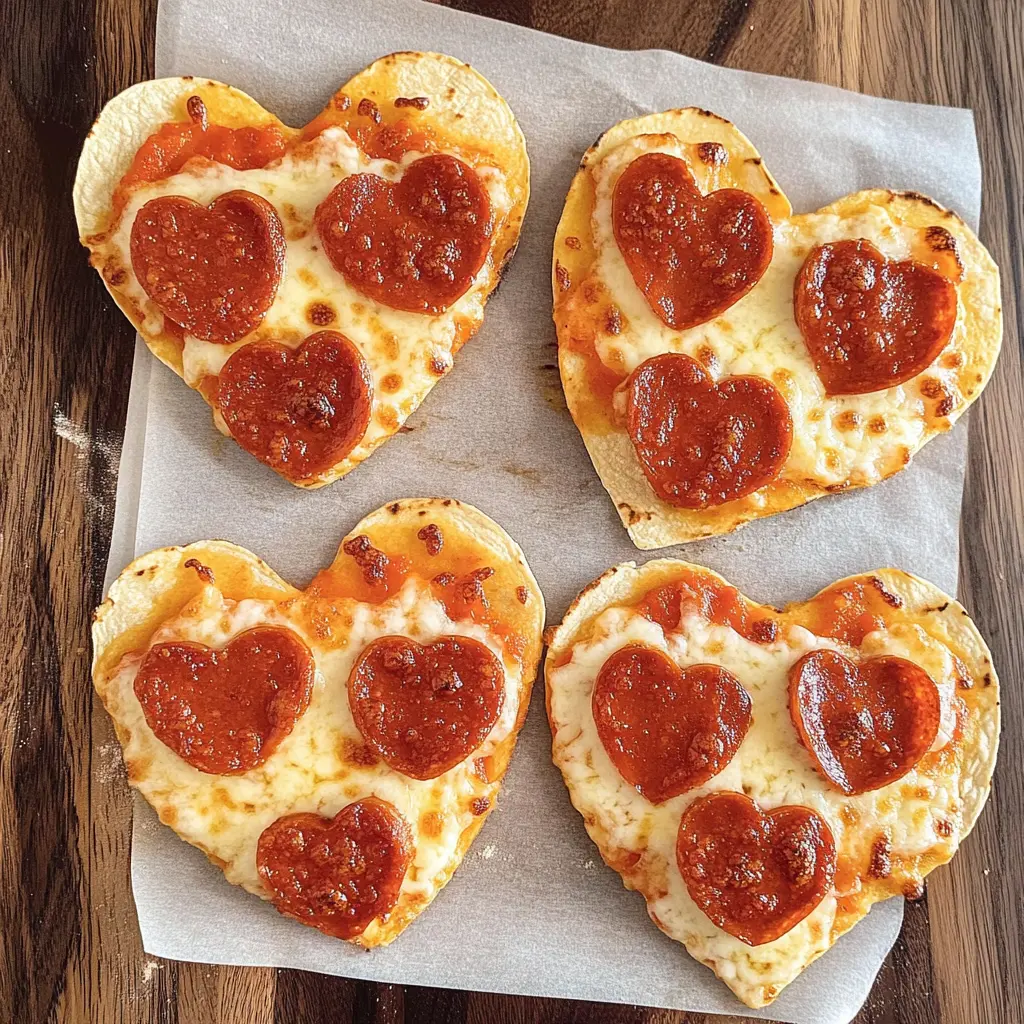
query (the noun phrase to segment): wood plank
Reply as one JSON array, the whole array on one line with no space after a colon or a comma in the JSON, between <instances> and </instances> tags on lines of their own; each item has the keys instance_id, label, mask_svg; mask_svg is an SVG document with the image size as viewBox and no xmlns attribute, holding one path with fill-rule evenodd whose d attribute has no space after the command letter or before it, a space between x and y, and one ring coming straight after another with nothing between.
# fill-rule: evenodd
<instances>
[{"instance_id":1,"label":"wood plank","mask_svg":"<svg viewBox=\"0 0 1024 1024\"><path fill-rule=\"evenodd\" d=\"M127 880L127 794L122 784L96 784L92 748L92 696L89 681L88 622L101 589L131 358L131 327L98 290L76 236L69 198L78 150L94 115L106 96L148 72L152 18L143 5L125 0L48 5L16 0L0 7L4 40L0 114L8 134L0 153L3 234L0 267L0 405L5 411L0 450L0 476L5 492L0 522L0 567L10 584L0 594L3 672L0 690L8 726L0 737L3 795L0 807L2 918L0 944L0 1020L86 1020L103 1006L105 1021L125 1020L131 1006L155 1020L156 992L142 988L135 966L141 954Z\"/></svg>"}]
</instances>

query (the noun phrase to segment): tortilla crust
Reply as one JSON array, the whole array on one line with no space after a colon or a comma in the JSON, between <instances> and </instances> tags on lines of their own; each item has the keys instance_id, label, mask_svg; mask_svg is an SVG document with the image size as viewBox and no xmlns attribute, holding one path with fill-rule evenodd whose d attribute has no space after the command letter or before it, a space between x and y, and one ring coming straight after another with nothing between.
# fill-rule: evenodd
<instances>
[{"instance_id":1,"label":"tortilla crust","mask_svg":"<svg viewBox=\"0 0 1024 1024\"><path fill-rule=\"evenodd\" d=\"M444 142L444 150L474 165L485 158L504 172L512 205L508 216L493 239L486 266L494 268L484 299L497 287L503 271L514 254L529 198L529 163L524 137L508 104L479 72L453 57L438 53L400 52L382 57L340 87L314 121L347 125L364 97L385 111L392 111L395 97L424 97L430 102L426 108L402 107L400 118L414 128L428 130ZM105 105L84 143L72 192L80 239L99 271L99 247L115 221L113 193L143 143L164 123L188 120L186 105L189 96L200 96L212 122L228 127L276 126L288 141L297 138L303 129L289 127L242 91L213 80L189 76L141 82L115 96ZM134 302L101 271L105 287L156 357L184 380L181 338L166 330L158 334L142 331L143 321ZM296 485L316 489L347 474L387 438L393 435L429 391L428 387L388 434L371 445L363 445L332 468ZM476 333L482 320L457 317L456 342L452 354ZM215 412L210 394L196 388Z\"/></svg>"},{"instance_id":2,"label":"tortilla crust","mask_svg":"<svg viewBox=\"0 0 1024 1024\"><path fill-rule=\"evenodd\" d=\"M860 877L861 889L854 895L840 898L827 949L867 914L873 904L887 898L906 894L908 880L923 892L923 881L934 868L947 862L972 829L989 795L997 755L1000 726L999 684L988 647L964 608L932 583L898 569L888 568L846 577L825 589L849 583L879 580L886 591L901 600L900 620L918 625L959 657L973 685L957 690L970 711L962 745L965 753L959 776L958 798L963 811L957 840L943 851L931 850L913 859L902 858L900 874L887 878ZM661 558L638 567L633 561L619 564L588 585L572 602L560 624L546 630L545 688L548 717L553 737L558 727L552 716L550 672L578 641L585 639L595 619L609 607L632 604L653 588L668 583L682 573L696 570L729 585L720 574L680 559ZM640 892L649 903L656 896L642 859L615 844L601 822L584 812L585 801L562 770L574 806L584 815L584 825L606 863L620 874L626 888ZM768 610L780 621L798 621L801 611L815 602L817 595L805 601L791 603L781 610L746 599L750 611ZM741 998L754 1008L767 1005L777 997L781 988L766 985L754 999ZM732 981L715 960L702 961L733 989ZM553 759L561 770L557 748L553 743ZM801 970L820 956L820 952L801 966Z\"/></svg>"},{"instance_id":3,"label":"tortilla crust","mask_svg":"<svg viewBox=\"0 0 1024 1024\"><path fill-rule=\"evenodd\" d=\"M233 602L249 598L284 602L303 597L303 592L284 581L263 561L245 549L225 541L201 541L186 546L157 549L134 560L111 585L107 597L94 613L92 632L94 650L92 671L95 688L113 721L124 754L129 783L144 796L164 822L174 828L174 808L162 803L153 793L154 773L149 750L166 750L145 724L132 728L127 722L140 720L128 705L137 698L115 686L115 668L126 653L145 649L160 626L181 611L205 586L192 561L212 570L218 591ZM527 623L517 719L511 731L483 761L486 778L481 780L480 793L489 806L463 829L453 856L433 880L430 899L404 892L386 920L377 919L352 942L367 948L389 944L425 909L455 871L494 805L526 714L541 652L544 607L543 596L519 546L499 525L471 505L444 498L415 498L395 501L365 516L343 540L333 564L352 561L341 549L347 539L366 534L374 544L389 536L413 535L422 527L426 514L444 533L462 533L486 554L490 565L520 582L528 600L506 596L507 586L490 601L503 622L512 614ZM201 842L192 842L227 874L232 866ZM250 889L264 899L270 898L265 889Z\"/></svg>"},{"instance_id":4,"label":"tortilla crust","mask_svg":"<svg viewBox=\"0 0 1024 1024\"><path fill-rule=\"evenodd\" d=\"M703 511L675 507L658 498L645 476L623 425L595 431L587 410L593 406L587 360L571 343L572 299L598 257L590 223L594 200L593 167L622 142L639 135L669 133L684 143L719 142L730 153L725 176L715 187L738 187L756 196L765 206L774 222L822 214L853 217L873 207L886 207L896 224L914 228L941 227L954 236L965 273L957 287L962 312L946 352L961 358L957 390L926 416L925 431L916 447L897 453L879 468L880 481L894 475L931 438L950 429L982 391L990 378L1002 343L999 269L974 232L954 213L919 193L872 189L845 196L810 215L792 215L790 205L750 142L729 122L705 111L690 108L626 120L605 133L583 158L571 186L555 236L552 281L560 374L568 406L598 473L635 545L645 551L728 533L753 520L788 510L831 493L869 485L851 479L824 487L814 480L777 480L749 496ZM697 176L697 185L706 192L708 183Z\"/></svg>"}]
</instances>

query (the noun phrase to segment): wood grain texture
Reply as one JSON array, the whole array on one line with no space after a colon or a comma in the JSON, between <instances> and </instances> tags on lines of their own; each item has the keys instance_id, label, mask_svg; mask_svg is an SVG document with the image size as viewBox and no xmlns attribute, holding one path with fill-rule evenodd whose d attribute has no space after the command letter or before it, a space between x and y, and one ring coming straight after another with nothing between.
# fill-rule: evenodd
<instances>
[{"instance_id":1,"label":"wood grain texture","mask_svg":"<svg viewBox=\"0 0 1024 1024\"><path fill-rule=\"evenodd\" d=\"M79 1024L708 1024L717 1019L649 1009L359 983L300 972L180 964L148 957L142 952L129 884L130 803L117 743L89 685L88 618L101 593L132 355L132 331L90 270L76 239L69 195L77 153L93 117L107 97L152 73L155 0L8 0L1 5L0 148L0 656L0 947L0 1022ZM974 107L986 184L981 234L1002 268L1006 342L995 376L971 417L971 449L963 525L962 596L991 645L1003 679L1004 734L993 799L957 858L929 880L927 900L909 907L902 934L858 1020L860 1024L999 1024L1021 1019L1024 858L1024 642L1019 600L1024 592L1024 383L1022 379L1024 248L1024 4L1002 0L455 0L455 6L578 39L623 48L662 47L736 67L813 79L890 97Z\"/></svg>"}]
</instances>

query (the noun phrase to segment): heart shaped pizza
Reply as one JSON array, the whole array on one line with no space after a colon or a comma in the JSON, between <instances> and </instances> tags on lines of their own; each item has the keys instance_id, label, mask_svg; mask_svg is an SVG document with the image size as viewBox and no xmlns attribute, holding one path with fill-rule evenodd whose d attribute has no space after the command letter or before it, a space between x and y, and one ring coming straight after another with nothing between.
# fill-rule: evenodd
<instances>
[{"instance_id":1,"label":"heart shaped pizza","mask_svg":"<svg viewBox=\"0 0 1024 1024\"><path fill-rule=\"evenodd\" d=\"M546 695L555 761L604 861L644 897L653 922L710 968L751 1008L765 1005L881 900L893 895L920 898L926 874L951 858L979 815L989 792L999 738L998 684L988 649L964 609L930 583L893 568L850 577L782 610L755 603L708 569L674 559L658 559L638 568L632 562L614 567L582 592L547 638Z\"/></svg>"},{"instance_id":2,"label":"heart shaped pizza","mask_svg":"<svg viewBox=\"0 0 1024 1024\"><path fill-rule=\"evenodd\" d=\"M453 363L456 352L481 326L485 306L516 246L529 195L529 163L522 134L508 105L481 75L459 60L439 54L404 52L382 58L347 82L305 128L291 129L239 90L205 79L171 78L137 84L108 102L84 145L73 192L80 237L109 291L154 353L210 404L217 427L262 462L299 487L316 488L347 474L399 428Z\"/></svg>"},{"instance_id":3,"label":"heart shaped pizza","mask_svg":"<svg viewBox=\"0 0 1024 1024\"><path fill-rule=\"evenodd\" d=\"M544 601L519 546L480 511L449 498L399 500L366 516L343 542L335 560L302 591L286 583L252 553L221 540L161 549L138 558L121 573L93 618L93 682L115 724L130 781L180 837L203 851L230 881L271 902L283 915L367 948L389 943L421 912L448 881L493 807L527 709L541 649Z\"/></svg>"},{"instance_id":4,"label":"heart shaped pizza","mask_svg":"<svg viewBox=\"0 0 1024 1024\"><path fill-rule=\"evenodd\" d=\"M691 107L624 121L606 132L584 156L565 203L554 244L553 285L560 372L567 404L597 470L636 546L647 549L713 536L837 491L873 485L901 470L928 439L950 428L986 385L998 355L1002 331L998 269L979 239L956 215L920 194L873 189L849 195L814 213L796 215L754 148L732 123Z\"/></svg>"}]
</instances>

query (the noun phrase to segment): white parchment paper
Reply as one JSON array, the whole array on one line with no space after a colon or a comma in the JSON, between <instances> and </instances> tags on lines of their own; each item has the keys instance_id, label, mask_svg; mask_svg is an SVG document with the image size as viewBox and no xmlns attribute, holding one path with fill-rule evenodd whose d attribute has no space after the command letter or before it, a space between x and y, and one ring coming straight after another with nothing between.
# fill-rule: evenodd
<instances>
[{"instance_id":1,"label":"white parchment paper","mask_svg":"<svg viewBox=\"0 0 1024 1024\"><path fill-rule=\"evenodd\" d=\"M971 112L894 103L810 84L716 68L665 52L612 52L409 0L163 0L157 25L157 74L203 74L239 86L293 125L311 119L340 84L378 56L401 48L446 51L477 66L507 99L520 120L532 158L532 197L519 251L479 333L410 421L413 431L393 438L350 477L318 492L298 491L214 431L206 404L138 345L121 470L110 575L151 547L217 537L249 547L298 586L331 560L340 538L368 511L396 497L443 493L471 502L495 518L522 544L556 622L577 590L614 563L642 557L628 540L560 398L549 282L552 234L581 153L612 123L641 113L694 104L727 116L752 139L798 211L816 208L852 190L881 185L930 193L976 225L980 202L980 172ZM540 685L496 811L445 891L393 946L367 954L279 916L271 906L226 883L220 872L158 822L147 804L137 799L132 860L133 886L145 948L150 954L204 962L292 967L381 981L610 1001L725 1013L745 1011L723 985L648 921L642 900L601 863L553 765ZM714 567L754 598L777 604L811 594L837 577L882 566L899 565L955 592L966 428L931 442L908 470L874 489L835 496L720 538L666 551ZM810 1024L845 1024L858 1010L901 926L902 903L892 899L876 909L757 1017Z\"/></svg>"}]
</instances>

